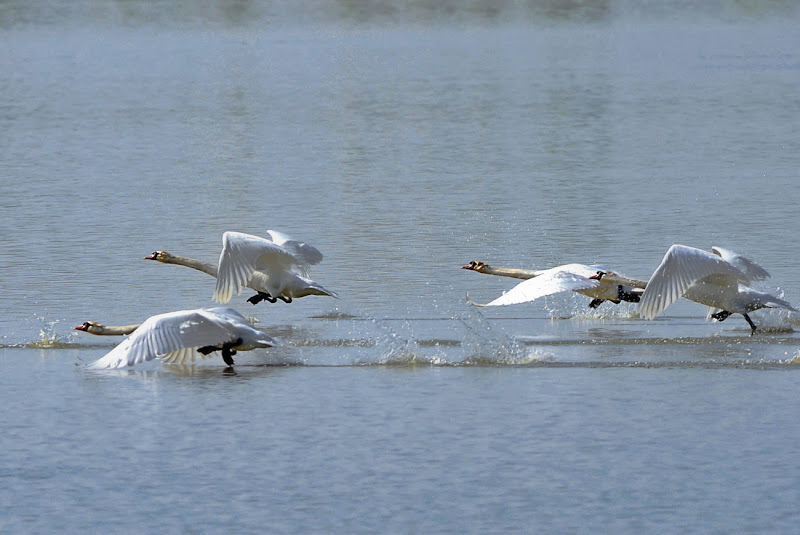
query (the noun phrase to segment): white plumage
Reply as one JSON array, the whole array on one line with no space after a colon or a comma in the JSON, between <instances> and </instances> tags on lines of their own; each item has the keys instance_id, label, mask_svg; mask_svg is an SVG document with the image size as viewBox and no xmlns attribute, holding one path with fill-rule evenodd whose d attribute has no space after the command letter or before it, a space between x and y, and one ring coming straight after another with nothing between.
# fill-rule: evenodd
<instances>
[{"instance_id":1,"label":"white plumage","mask_svg":"<svg viewBox=\"0 0 800 535\"><path fill-rule=\"evenodd\" d=\"M226 361L237 351L276 346L281 344L277 340L254 328L250 322L234 309L226 307L175 311L152 316L143 323L127 338L106 355L89 365L90 368L120 368L137 364L157 358L166 363L182 364L195 361L197 357L204 358L212 351L221 350ZM225 351L230 352L225 358Z\"/></svg>"},{"instance_id":2,"label":"white plumage","mask_svg":"<svg viewBox=\"0 0 800 535\"><path fill-rule=\"evenodd\" d=\"M213 296L214 300L224 303L228 302L234 293L241 294L242 288L247 286L265 294L262 298L273 300L279 298L289 303L294 298L310 295L324 295L337 297L335 293L326 289L308 277L310 265L318 263L322 258L322 254L312 246L292 239L278 232L269 230L270 239L238 232L228 231L223 234L223 247L219 259L216 287Z\"/></svg>"},{"instance_id":3,"label":"white plumage","mask_svg":"<svg viewBox=\"0 0 800 535\"><path fill-rule=\"evenodd\" d=\"M597 277L599 267L580 264L568 264L540 271L537 275L520 283L499 297L488 303L484 304L472 303L478 306L498 306L516 304L531 301L549 295L565 291L574 291L600 301L607 300L619 302L620 298L620 286L616 282L612 283L606 279ZM628 279L619 275L630 283L634 279Z\"/></svg>"},{"instance_id":4,"label":"white plumage","mask_svg":"<svg viewBox=\"0 0 800 535\"><path fill-rule=\"evenodd\" d=\"M743 314L753 332L757 329L747 313L762 308L781 308L796 311L789 303L775 296L754 290L747 285L754 281L763 280L769 277L769 273L753 261L726 249L714 246L711 252L678 244L671 246L652 275L636 309L643 318L651 319L662 312L679 298L683 297L710 307L709 316L721 321L733 313Z\"/></svg>"}]
</instances>

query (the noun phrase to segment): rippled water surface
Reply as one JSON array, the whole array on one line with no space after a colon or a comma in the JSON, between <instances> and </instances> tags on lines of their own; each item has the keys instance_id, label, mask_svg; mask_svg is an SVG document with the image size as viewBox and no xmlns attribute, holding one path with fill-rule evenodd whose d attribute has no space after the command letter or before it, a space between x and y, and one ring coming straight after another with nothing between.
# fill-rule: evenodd
<instances>
[{"instance_id":1,"label":"rippled water surface","mask_svg":"<svg viewBox=\"0 0 800 535\"><path fill-rule=\"evenodd\" d=\"M607 264L632 277L648 278L671 243L735 249L762 264L773 276L758 287L800 305L797 223L800 212L800 39L798 10L789 2L584 3L551 1L505 4L402 2L364 5L332 2L86 2L0 4L0 229L0 291L0 394L3 400L0 476L0 532L235 532L272 533L789 532L797 526L798 473L792 447L800 433L796 394L800 317L776 310L755 312L756 336L739 315L711 324L700 304L678 303L652 322L638 318L632 305L589 307L583 295L561 295L518 306L478 309L466 301L489 302L516 282L459 269L472 259L507 267L543 268L570 262ZM226 229L261 234L274 227L316 245L326 256L312 277L341 296L253 306L241 295L230 303L286 346L238 354L232 371L216 356L189 368L150 363L131 370L91 373L83 367L119 342L72 330L85 320L130 325L156 313L212 305L213 280L203 273L142 259L156 249L215 262Z\"/></svg>"}]
</instances>

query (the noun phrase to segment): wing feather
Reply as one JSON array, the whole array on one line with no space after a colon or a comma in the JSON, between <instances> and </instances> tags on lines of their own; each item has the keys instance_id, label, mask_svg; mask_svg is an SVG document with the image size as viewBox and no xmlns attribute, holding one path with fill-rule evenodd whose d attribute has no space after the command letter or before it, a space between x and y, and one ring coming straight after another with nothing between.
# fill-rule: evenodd
<instances>
[{"instance_id":1,"label":"wing feather","mask_svg":"<svg viewBox=\"0 0 800 535\"><path fill-rule=\"evenodd\" d=\"M164 356L166 362L177 362L194 361L195 347L216 346L244 337L253 338L252 332L259 333L242 316L231 309L204 309L171 312L150 317L127 338L110 352L90 365L93 368L118 368L130 366ZM271 340L266 334L261 337ZM263 346L271 345L264 342ZM235 313L225 317L231 312Z\"/></svg>"},{"instance_id":2,"label":"wing feather","mask_svg":"<svg viewBox=\"0 0 800 535\"><path fill-rule=\"evenodd\" d=\"M323 258L322 253L314 247L304 242L299 241L292 238L287 235L275 230L267 230L267 232L273 242L280 246L295 257L301 263L309 265L314 265L320 263Z\"/></svg>"},{"instance_id":3,"label":"wing feather","mask_svg":"<svg viewBox=\"0 0 800 535\"><path fill-rule=\"evenodd\" d=\"M278 245L269 240L255 236L237 232L228 231L223 234L223 246L219 260L217 282L213 296L214 300L224 303L229 301L234 293L241 294L242 288L246 286L257 270L263 272L269 277L271 270L285 270L300 269L297 259Z\"/></svg>"},{"instance_id":4,"label":"wing feather","mask_svg":"<svg viewBox=\"0 0 800 535\"><path fill-rule=\"evenodd\" d=\"M593 271L573 270L566 266L544 270L540 276L525 280L492 301L482 305L474 303L478 306L499 306L515 304L532 301L541 297L565 291L573 291L596 288L601 282L587 277L595 273Z\"/></svg>"},{"instance_id":5,"label":"wing feather","mask_svg":"<svg viewBox=\"0 0 800 535\"><path fill-rule=\"evenodd\" d=\"M712 246L712 252L727 261L741 271L747 278L744 284L750 284L748 282L766 280L772 276L761 266L749 259L733 251L716 246Z\"/></svg>"},{"instance_id":6,"label":"wing feather","mask_svg":"<svg viewBox=\"0 0 800 535\"><path fill-rule=\"evenodd\" d=\"M674 243L669 249L659 265L650 278L638 304L637 310L641 316L647 319L651 319L660 313L685 294L689 287L697 282L710 277L716 277L721 285L738 285L738 281L747 279L745 275L736 267L721 257L703 250Z\"/></svg>"}]
</instances>

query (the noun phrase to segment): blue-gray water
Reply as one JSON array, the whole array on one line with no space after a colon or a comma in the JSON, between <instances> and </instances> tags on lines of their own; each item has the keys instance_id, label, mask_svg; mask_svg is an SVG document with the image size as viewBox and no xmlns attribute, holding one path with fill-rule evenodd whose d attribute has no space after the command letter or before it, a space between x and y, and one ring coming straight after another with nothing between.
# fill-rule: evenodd
<instances>
[{"instance_id":1,"label":"blue-gray water","mask_svg":"<svg viewBox=\"0 0 800 535\"><path fill-rule=\"evenodd\" d=\"M800 354L799 317L773 310L752 315L763 331L752 338L741 316L707 324L703 306L679 302L654 321L640 320L629 304L589 310L583 296L567 295L500 309L473 309L464 296L487 302L516 282L459 269L472 259L509 267L547 267L566 262L605 263L632 277L647 278L671 243L728 247L755 259L773 275L758 287L800 305L797 226L800 213L800 13L792 2L510 2L501 4L412 2L87 2L0 3L0 289L3 305L0 317L0 532L345 533L500 533L563 532L784 533L797 529L800 488L794 449L800 434L796 386ZM238 354L235 372L226 371L218 355L190 368L150 363L132 370L91 373L81 367L110 350L117 341L73 331L84 320L129 325L159 312L212 305L213 279L197 271L142 260L157 249L215 262L226 229L262 234L272 227L313 243L326 255L312 276L342 299L312 297L253 307L241 295L231 303L287 346Z\"/></svg>"}]
</instances>

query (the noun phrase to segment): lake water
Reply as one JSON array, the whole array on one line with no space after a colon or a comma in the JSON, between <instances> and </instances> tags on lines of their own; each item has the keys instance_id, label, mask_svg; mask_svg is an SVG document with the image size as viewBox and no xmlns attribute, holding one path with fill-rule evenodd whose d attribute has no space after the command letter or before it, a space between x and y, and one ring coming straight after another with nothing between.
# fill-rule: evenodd
<instances>
[{"instance_id":1,"label":"lake water","mask_svg":"<svg viewBox=\"0 0 800 535\"><path fill-rule=\"evenodd\" d=\"M588 309L586 297L567 294L512 307L476 309L465 300L490 301L516 282L459 269L472 259L508 267L542 268L569 262L603 263L637 278L648 278L671 243L726 247L750 256L773 274L758 287L800 305L797 227L800 214L800 13L792 2L559 2L239 2L3 2L0 6L0 286L4 305L0 314L0 533L644 533L788 533L800 523L800 472L793 449L799 438L800 317L775 310L752 314L762 331L752 337L742 317L706 323L704 306L682 301L651 322L637 317L631 304ZM130 370L90 372L82 368L119 342L72 330L85 320L128 325L160 312L212 305L213 279L201 273L142 259L156 249L216 262L226 229L264 235L267 228L281 230L315 245L326 255L312 277L341 296L252 306L241 295L230 303L286 346L238 354L233 372L216 356L189 368L150 363Z\"/></svg>"}]
</instances>

